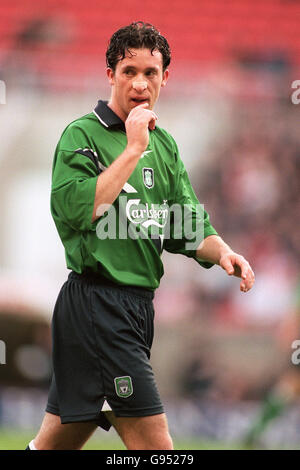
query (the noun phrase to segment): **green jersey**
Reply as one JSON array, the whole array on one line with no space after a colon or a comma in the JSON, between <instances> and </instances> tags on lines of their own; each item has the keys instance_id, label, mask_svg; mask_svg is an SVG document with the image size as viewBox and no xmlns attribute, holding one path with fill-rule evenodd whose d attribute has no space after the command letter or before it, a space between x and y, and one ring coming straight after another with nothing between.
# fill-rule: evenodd
<instances>
[{"instance_id":1,"label":"green jersey","mask_svg":"<svg viewBox=\"0 0 300 470\"><path fill-rule=\"evenodd\" d=\"M94 111L72 122L64 131L56 148L52 173L51 212L59 234L65 249L67 267L77 273L96 272L118 284L139 286L150 289L156 289L163 274L163 267L161 256L163 250L188 256L193 258L205 268L213 264L196 259L196 248L203 238L217 233L210 223L208 214L203 210L199 210L199 202L196 198L174 140L166 131L158 127L149 132L149 144L113 205L96 220L92 222L97 178L124 150L127 144L126 132L124 123L103 101L99 101ZM203 233L200 238L194 232L199 226ZM183 230L185 224L190 226L187 230Z\"/></svg>"}]
</instances>

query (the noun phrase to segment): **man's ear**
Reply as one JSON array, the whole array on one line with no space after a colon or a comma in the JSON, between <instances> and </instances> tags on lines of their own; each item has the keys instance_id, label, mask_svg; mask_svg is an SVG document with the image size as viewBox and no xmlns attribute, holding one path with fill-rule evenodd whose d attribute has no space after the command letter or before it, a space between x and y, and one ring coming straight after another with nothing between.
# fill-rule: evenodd
<instances>
[{"instance_id":1,"label":"man's ear","mask_svg":"<svg viewBox=\"0 0 300 470\"><path fill-rule=\"evenodd\" d=\"M114 83L114 72L111 68L107 68L106 71L106 72L110 85L113 85Z\"/></svg>"},{"instance_id":2,"label":"man's ear","mask_svg":"<svg viewBox=\"0 0 300 470\"><path fill-rule=\"evenodd\" d=\"M169 76L169 71L170 70L166 69L163 74L163 79L161 85L163 87L165 86L168 80Z\"/></svg>"}]
</instances>

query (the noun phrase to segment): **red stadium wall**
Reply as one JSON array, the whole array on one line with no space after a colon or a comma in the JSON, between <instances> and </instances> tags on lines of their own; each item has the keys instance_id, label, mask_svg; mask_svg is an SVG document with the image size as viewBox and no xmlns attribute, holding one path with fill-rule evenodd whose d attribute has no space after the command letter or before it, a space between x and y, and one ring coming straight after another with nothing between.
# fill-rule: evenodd
<instances>
[{"instance_id":1,"label":"red stadium wall","mask_svg":"<svg viewBox=\"0 0 300 470\"><path fill-rule=\"evenodd\" d=\"M28 55L28 60L36 70L41 70L44 74L64 76L76 75L83 76L104 65L104 55L108 39L114 31L123 25L138 20L150 21L168 38L173 52L173 67L193 65L193 70L200 74L202 67L222 61L231 60L247 55L259 57L264 61L286 62L296 70L300 70L300 36L298 32L300 16L300 1L268 0L257 1L249 0L203 0L146 1L134 0L123 1L91 0L84 2L77 0L50 0L43 2L32 0L3 0L0 4L0 66L4 67L7 56L20 51ZM40 23L33 24L34 19Z\"/></svg>"}]
</instances>

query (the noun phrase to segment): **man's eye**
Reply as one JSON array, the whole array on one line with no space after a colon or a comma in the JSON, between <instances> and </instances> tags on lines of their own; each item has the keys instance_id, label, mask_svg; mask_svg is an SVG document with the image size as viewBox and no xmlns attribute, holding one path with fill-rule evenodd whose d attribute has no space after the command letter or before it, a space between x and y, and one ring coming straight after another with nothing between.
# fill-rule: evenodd
<instances>
[{"instance_id":1,"label":"man's eye","mask_svg":"<svg viewBox=\"0 0 300 470\"><path fill-rule=\"evenodd\" d=\"M127 75L133 75L133 71L131 70L125 70L125 72L123 72Z\"/></svg>"}]
</instances>

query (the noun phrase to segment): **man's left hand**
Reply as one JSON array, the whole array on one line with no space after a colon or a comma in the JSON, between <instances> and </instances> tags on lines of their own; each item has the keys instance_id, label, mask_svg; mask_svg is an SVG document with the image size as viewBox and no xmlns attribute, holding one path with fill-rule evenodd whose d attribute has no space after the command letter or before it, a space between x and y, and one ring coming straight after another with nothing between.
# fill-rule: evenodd
<instances>
[{"instance_id":1,"label":"man's left hand","mask_svg":"<svg viewBox=\"0 0 300 470\"><path fill-rule=\"evenodd\" d=\"M226 271L228 275L233 275L238 277L242 279L240 285L240 289L242 292L246 292L250 290L255 282L255 278L254 273L250 265L246 259L242 256L235 253L228 253L221 256L219 263L222 268Z\"/></svg>"}]
</instances>

